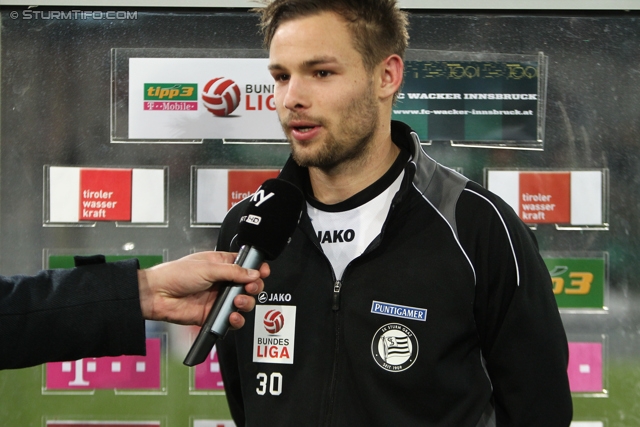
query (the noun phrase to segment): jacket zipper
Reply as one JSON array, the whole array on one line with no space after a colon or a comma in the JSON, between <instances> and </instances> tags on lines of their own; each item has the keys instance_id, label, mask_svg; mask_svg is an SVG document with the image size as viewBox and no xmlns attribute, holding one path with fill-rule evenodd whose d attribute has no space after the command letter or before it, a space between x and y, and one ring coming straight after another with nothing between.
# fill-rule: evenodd
<instances>
[{"instance_id":1,"label":"jacket zipper","mask_svg":"<svg viewBox=\"0 0 640 427\"><path fill-rule=\"evenodd\" d=\"M332 300L332 310L334 313L336 325L335 334L333 367L332 370L329 392L328 404L325 421L322 425L329 426L333 426L333 406L335 399L337 383L337 376L340 352L340 338L341 334L340 323L340 307L341 291L343 284L342 280L337 280L332 266L319 245L316 245L325 258L332 272L334 282ZM381 232L378 238L380 238L386 229L387 220L383 225ZM346 273L353 261L353 259L345 268L343 275L344 278ZM389 217L395 207L395 201L391 206L389 212ZM368 252L373 248L368 248L361 256ZM377 247L379 243L374 246Z\"/></svg>"},{"instance_id":2,"label":"jacket zipper","mask_svg":"<svg viewBox=\"0 0 640 427\"><path fill-rule=\"evenodd\" d=\"M335 328L334 355L330 386L329 391L328 404L324 426L331 426L333 418L333 406L335 401L337 382L337 376L340 353L340 338L341 334L340 323L340 314L339 310L340 306L340 293L342 286L342 280L336 280L334 275L334 282L332 300L332 311L334 312Z\"/></svg>"},{"instance_id":3,"label":"jacket zipper","mask_svg":"<svg viewBox=\"0 0 640 427\"><path fill-rule=\"evenodd\" d=\"M339 310L340 306L340 293L342 285L342 281L338 280L334 282L333 293L333 295L332 302L333 300L332 309L335 312Z\"/></svg>"},{"instance_id":4,"label":"jacket zipper","mask_svg":"<svg viewBox=\"0 0 640 427\"><path fill-rule=\"evenodd\" d=\"M320 244L314 242L314 246L318 249L329 265L329 268L332 273L333 280L332 311L334 312L336 328L335 330L334 353L333 366L332 370L327 409L324 422L320 425L331 426L333 421L333 404L335 399L337 383L337 376L339 360L341 331L340 328L340 306L341 292L343 281L335 279L335 274L333 267L324 253ZM382 227L379 238L384 234L389 217ZM397 202L395 201L390 205L389 216L390 216ZM346 273L353 261L353 260L344 268L343 277ZM368 248L361 256L370 251L373 248ZM375 243L376 248L379 243Z\"/></svg>"},{"instance_id":5,"label":"jacket zipper","mask_svg":"<svg viewBox=\"0 0 640 427\"><path fill-rule=\"evenodd\" d=\"M333 413L332 409L335 398L335 391L337 384L337 367L339 358L340 348L339 342L340 338L340 324L339 319L340 297L340 293L342 286L342 281L336 279L333 267L322 249L321 245L313 240L314 244L325 260L331 272L333 283L332 310L334 313L336 327L335 330L334 349L333 364L326 410L324 420L318 425L330 426L332 421Z\"/></svg>"}]
</instances>

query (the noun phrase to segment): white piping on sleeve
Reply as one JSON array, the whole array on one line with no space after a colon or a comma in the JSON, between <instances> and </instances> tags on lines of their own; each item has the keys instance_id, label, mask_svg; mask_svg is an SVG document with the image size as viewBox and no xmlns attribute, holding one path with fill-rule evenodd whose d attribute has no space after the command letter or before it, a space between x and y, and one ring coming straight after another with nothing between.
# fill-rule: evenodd
<instances>
[{"instance_id":1,"label":"white piping on sleeve","mask_svg":"<svg viewBox=\"0 0 640 427\"><path fill-rule=\"evenodd\" d=\"M512 240L509 231L503 218L496 206L488 199L475 191L465 188L464 191L468 191L480 197L489 203L493 208L496 212L502 223L509 241L509 242L514 260L516 272L517 282L517 286L520 286L520 275L518 265L517 258Z\"/></svg>"},{"instance_id":2,"label":"white piping on sleeve","mask_svg":"<svg viewBox=\"0 0 640 427\"><path fill-rule=\"evenodd\" d=\"M477 279L475 269L470 259L461 244L456 233L455 232L452 226L449 222L442 214L420 190L413 184L414 187L422 197L442 218L449 227L455 240L468 262L472 270L474 278L474 286L477 282Z\"/></svg>"}]
</instances>

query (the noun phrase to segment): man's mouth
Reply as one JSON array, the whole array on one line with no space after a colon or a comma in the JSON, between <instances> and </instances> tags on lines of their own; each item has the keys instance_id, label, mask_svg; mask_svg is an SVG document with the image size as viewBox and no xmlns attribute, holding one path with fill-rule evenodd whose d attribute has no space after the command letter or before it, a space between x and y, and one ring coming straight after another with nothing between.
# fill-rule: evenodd
<instances>
[{"instance_id":1,"label":"man's mouth","mask_svg":"<svg viewBox=\"0 0 640 427\"><path fill-rule=\"evenodd\" d=\"M292 137L299 141L302 141L314 139L318 134L322 126L317 122L306 120L290 120L286 125L289 130Z\"/></svg>"},{"instance_id":2,"label":"man's mouth","mask_svg":"<svg viewBox=\"0 0 640 427\"><path fill-rule=\"evenodd\" d=\"M305 133L315 128L316 127L308 126L293 126L292 128L297 131L300 132Z\"/></svg>"}]
</instances>

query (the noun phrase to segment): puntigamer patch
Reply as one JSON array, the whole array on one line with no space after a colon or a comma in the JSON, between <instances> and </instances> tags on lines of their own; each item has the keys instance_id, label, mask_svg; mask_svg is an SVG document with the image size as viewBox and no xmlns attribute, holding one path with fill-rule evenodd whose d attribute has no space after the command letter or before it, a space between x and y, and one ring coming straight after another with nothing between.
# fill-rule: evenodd
<instances>
[{"instance_id":1,"label":"puntigamer patch","mask_svg":"<svg viewBox=\"0 0 640 427\"><path fill-rule=\"evenodd\" d=\"M372 304L371 313L372 313L395 317L415 320L420 321L426 321L427 313L426 309L412 307L393 304L375 301L373 301Z\"/></svg>"}]
</instances>

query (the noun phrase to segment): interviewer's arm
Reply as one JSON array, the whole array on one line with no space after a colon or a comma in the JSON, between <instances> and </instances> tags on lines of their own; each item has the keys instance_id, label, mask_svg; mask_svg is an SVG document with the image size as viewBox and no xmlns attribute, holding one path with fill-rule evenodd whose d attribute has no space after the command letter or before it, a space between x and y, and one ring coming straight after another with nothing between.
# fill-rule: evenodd
<instances>
[{"instance_id":1,"label":"interviewer's arm","mask_svg":"<svg viewBox=\"0 0 640 427\"><path fill-rule=\"evenodd\" d=\"M201 324L217 294L218 282L232 280L246 284L245 291L256 295L264 286L260 276L265 277L270 272L266 264L261 267L260 273L248 271L232 264L235 254L207 252L192 255L141 271L135 259L110 263L90 261L77 268L42 271L33 276L0 276L0 369L22 368L47 362L75 360L83 358L145 353L145 318L185 324ZM248 311L254 308L255 301L252 296L240 295L234 301L240 310ZM244 320L239 313L232 313L231 324L235 328L243 326Z\"/></svg>"}]
</instances>

